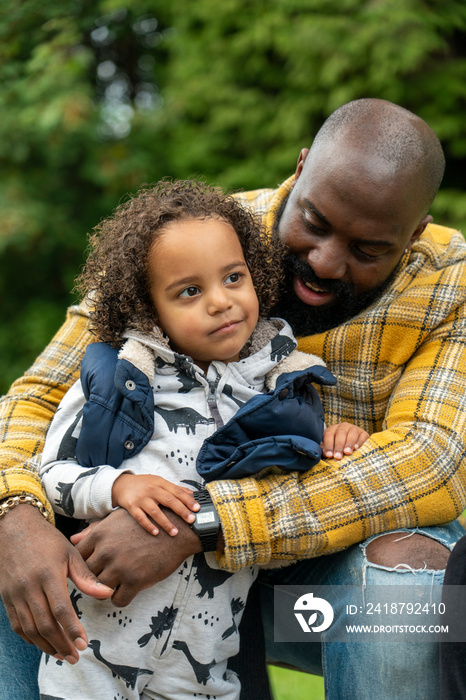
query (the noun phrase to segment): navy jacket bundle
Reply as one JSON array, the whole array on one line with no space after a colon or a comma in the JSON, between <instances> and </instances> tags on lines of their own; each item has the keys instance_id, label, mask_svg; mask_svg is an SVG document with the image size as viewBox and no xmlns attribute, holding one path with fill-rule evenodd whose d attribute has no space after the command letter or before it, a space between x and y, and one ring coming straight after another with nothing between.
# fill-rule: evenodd
<instances>
[{"instance_id":1,"label":"navy jacket bundle","mask_svg":"<svg viewBox=\"0 0 466 700\"><path fill-rule=\"evenodd\" d=\"M204 441L197 460L197 470L206 482L218 479L235 479L255 474L270 466L276 466L283 470L306 471L322 459L320 444L325 426L323 408L313 383L332 385L337 382L328 369L317 364L309 369L282 374L278 379L274 390L255 396L242 406L230 421ZM76 459L84 468L104 464L118 467L124 459L137 454L150 440L154 427L154 392L146 375L125 359L118 359L118 352L102 342L88 346L81 368L81 382L87 401L83 409L82 427L76 446Z\"/></svg>"},{"instance_id":2,"label":"navy jacket bundle","mask_svg":"<svg viewBox=\"0 0 466 700\"><path fill-rule=\"evenodd\" d=\"M254 397L248 401L226 425L204 441L197 460L197 471L207 481L222 479L235 479L256 474L263 469L272 465L288 471L305 471L320 461L322 452L320 446L325 425L323 408L318 395L311 383L334 384L335 379L328 369L317 365L305 370L282 374L278 379L274 390Z\"/></svg>"}]
</instances>

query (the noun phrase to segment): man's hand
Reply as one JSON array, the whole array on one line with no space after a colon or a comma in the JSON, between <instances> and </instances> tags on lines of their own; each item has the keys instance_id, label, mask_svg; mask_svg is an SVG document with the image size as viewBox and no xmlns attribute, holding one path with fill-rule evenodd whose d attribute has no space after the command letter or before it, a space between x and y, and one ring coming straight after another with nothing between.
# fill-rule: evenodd
<instances>
[{"instance_id":1,"label":"man's hand","mask_svg":"<svg viewBox=\"0 0 466 700\"><path fill-rule=\"evenodd\" d=\"M13 629L27 642L36 644L45 653L61 657L74 664L79 657L78 651L87 647L87 636L73 609L67 589L67 576L83 593L100 599L107 598L114 592L100 583L90 571L77 551L60 532L44 519L37 509L28 505L18 505L6 514L0 522L1 559L0 574L0 592Z\"/></svg>"},{"instance_id":2,"label":"man's hand","mask_svg":"<svg viewBox=\"0 0 466 700\"><path fill-rule=\"evenodd\" d=\"M162 529L156 538L142 528L125 509L120 508L114 511L105 518L71 539L91 570L101 582L116 589L111 601L118 607L123 607L129 604L139 591L148 588L172 574L187 557L202 550L199 539L189 526L176 514L169 512L169 517L176 525L179 533L175 536L170 536Z\"/></svg>"}]
</instances>

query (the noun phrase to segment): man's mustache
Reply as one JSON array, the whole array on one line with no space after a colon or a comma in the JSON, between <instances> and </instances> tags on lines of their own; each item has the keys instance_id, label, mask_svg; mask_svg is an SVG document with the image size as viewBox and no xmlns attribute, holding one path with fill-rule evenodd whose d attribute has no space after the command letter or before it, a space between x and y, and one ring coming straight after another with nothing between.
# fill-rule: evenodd
<instances>
[{"instance_id":1,"label":"man's mustache","mask_svg":"<svg viewBox=\"0 0 466 700\"><path fill-rule=\"evenodd\" d=\"M317 276L310 265L294 254L287 254L284 261L285 268L288 272L299 277L305 282L316 285L321 289L338 297L347 299L356 297L356 292L354 286L348 283L343 282L340 280L326 279L322 279Z\"/></svg>"}]
</instances>

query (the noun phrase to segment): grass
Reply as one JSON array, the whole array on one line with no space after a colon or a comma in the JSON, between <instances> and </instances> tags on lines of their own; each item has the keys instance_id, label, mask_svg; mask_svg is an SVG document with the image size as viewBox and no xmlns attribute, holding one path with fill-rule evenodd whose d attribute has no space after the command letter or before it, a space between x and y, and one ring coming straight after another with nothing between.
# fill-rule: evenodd
<instances>
[{"instance_id":1,"label":"grass","mask_svg":"<svg viewBox=\"0 0 466 700\"><path fill-rule=\"evenodd\" d=\"M323 678L274 666L269 666L268 671L273 693L274 700L323 700L325 699Z\"/></svg>"}]
</instances>

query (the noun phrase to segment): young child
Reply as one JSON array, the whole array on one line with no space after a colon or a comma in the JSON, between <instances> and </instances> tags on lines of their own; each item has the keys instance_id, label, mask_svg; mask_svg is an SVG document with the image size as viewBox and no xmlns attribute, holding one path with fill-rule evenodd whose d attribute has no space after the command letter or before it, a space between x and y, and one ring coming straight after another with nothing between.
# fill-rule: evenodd
<instances>
[{"instance_id":1,"label":"young child","mask_svg":"<svg viewBox=\"0 0 466 700\"><path fill-rule=\"evenodd\" d=\"M232 198L200 183L178 180L143 189L98 226L91 240L91 252L78 286L90 299L92 328L102 343L89 347L80 379L63 399L47 437L40 474L56 513L89 521L106 516L115 507L125 507L140 524L155 535L161 526L174 536L177 530L159 508L162 503L192 524L199 506L192 493L205 488L195 462L204 441L231 419L248 400L271 389L278 374L324 364L317 358L298 352L290 327L282 319L265 319L277 296L281 275L281 252L277 244L260 236L258 223ZM70 593L91 641L75 666L44 655L39 674L40 696L81 700L96 698L239 698L240 686L237 676L227 668L228 659L239 651L238 627L249 589L257 574L257 566L232 574L218 568L213 550L189 557L169 578L142 592L123 610L116 610L110 601L96 601L72 589ZM323 445L325 456L348 454L363 443L368 435L356 427L345 424L326 430ZM311 438L320 443L324 426ZM110 357L118 350L117 362Z\"/></svg>"}]
</instances>

